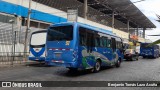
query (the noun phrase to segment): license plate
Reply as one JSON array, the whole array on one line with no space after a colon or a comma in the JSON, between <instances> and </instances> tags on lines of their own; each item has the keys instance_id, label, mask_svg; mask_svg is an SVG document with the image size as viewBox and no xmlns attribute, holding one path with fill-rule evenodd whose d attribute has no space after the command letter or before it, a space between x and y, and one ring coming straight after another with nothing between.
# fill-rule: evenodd
<instances>
[{"instance_id":1,"label":"license plate","mask_svg":"<svg viewBox=\"0 0 160 90\"><path fill-rule=\"evenodd\" d=\"M58 59L59 58L61 57L61 53L55 53L55 55Z\"/></svg>"}]
</instances>

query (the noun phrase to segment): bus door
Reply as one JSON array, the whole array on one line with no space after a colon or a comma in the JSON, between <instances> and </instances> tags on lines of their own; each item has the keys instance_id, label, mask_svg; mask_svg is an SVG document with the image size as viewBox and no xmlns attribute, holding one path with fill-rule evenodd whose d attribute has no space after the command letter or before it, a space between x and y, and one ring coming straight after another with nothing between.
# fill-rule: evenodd
<instances>
[{"instance_id":1,"label":"bus door","mask_svg":"<svg viewBox=\"0 0 160 90\"><path fill-rule=\"evenodd\" d=\"M87 33L87 53L91 54L93 50L93 45L94 47L93 43L94 45L93 41L94 37L93 39L94 35L95 34L88 32Z\"/></svg>"},{"instance_id":2,"label":"bus door","mask_svg":"<svg viewBox=\"0 0 160 90\"><path fill-rule=\"evenodd\" d=\"M111 38L109 37L105 38L104 37L105 45L106 43L105 47L106 47L103 52L104 54L108 59L110 62L112 59L112 55L113 57L112 52L113 54L112 47ZM105 40L106 40L107 41L105 41Z\"/></svg>"},{"instance_id":3,"label":"bus door","mask_svg":"<svg viewBox=\"0 0 160 90\"><path fill-rule=\"evenodd\" d=\"M80 40L80 46L85 46L85 48L86 52L85 52L87 55L88 56L92 53L94 44L93 40L94 42L93 38L94 40L94 33L93 32L86 29L87 28L80 27L79 30L80 38L79 42ZM82 51L84 49L83 47ZM86 56L85 54L84 56Z\"/></svg>"},{"instance_id":4,"label":"bus door","mask_svg":"<svg viewBox=\"0 0 160 90\"><path fill-rule=\"evenodd\" d=\"M114 60L113 59L113 49L114 51L113 46L112 42L113 44L113 42L110 36L108 37L103 37L102 36L101 41L103 41L103 43L104 47L103 45L104 49L103 47L100 51L102 51L103 55L110 61ZM97 39L97 41L98 41L98 40Z\"/></svg>"},{"instance_id":5,"label":"bus door","mask_svg":"<svg viewBox=\"0 0 160 90\"><path fill-rule=\"evenodd\" d=\"M82 50L81 55L82 53L82 66L85 68L91 68L89 67L93 66L93 61L92 63L93 59L93 55L94 57L93 52L93 48L94 44L93 39L94 41L94 35L92 31L91 30L87 30L86 28L81 27L79 28L80 38L80 45L79 50Z\"/></svg>"},{"instance_id":6,"label":"bus door","mask_svg":"<svg viewBox=\"0 0 160 90\"><path fill-rule=\"evenodd\" d=\"M112 60L116 58L116 42L115 38L111 38L111 42L112 54Z\"/></svg>"},{"instance_id":7,"label":"bus door","mask_svg":"<svg viewBox=\"0 0 160 90\"><path fill-rule=\"evenodd\" d=\"M93 61L94 57L93 58L94 54L93 56L94 53L93 52L94 46L94 33L90 32L87 31L87 52L90 60L91 58Z\"/></svg>"}]
</instances>

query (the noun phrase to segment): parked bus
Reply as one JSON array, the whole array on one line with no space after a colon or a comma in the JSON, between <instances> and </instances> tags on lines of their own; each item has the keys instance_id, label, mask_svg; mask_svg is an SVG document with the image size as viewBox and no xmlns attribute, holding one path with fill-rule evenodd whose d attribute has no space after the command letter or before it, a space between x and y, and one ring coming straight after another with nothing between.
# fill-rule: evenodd
<instances>
[{"instance_id":1,"label":"parked bus","mask_svg":"<svg viewBox=\"0 0 160 90\"><path fill-rule=\"evenodd\" d=\"M68 70L80 70L89 69L93 72L97 72L100 70L101 66L110 66L115 65L116 67L120 67L121 61L123 60L123 56L122 52L123 52L122 46L123 46L121 38L109 33L109 31L96 28L85 24L77 23L59 23L61 24L56 24L52 26L49 27L47 35L46 48L46 61L49 65L62 66L63 66L70 69Z\"/></svg>"},{"instance_id":2,"label":"parked bus","mask_svg":"<svg viewBox=\"0 0 160 90\"><path fill-rule=\"evenodd\" d=\"M130 49L130 45L128 43L124 43L123 41L123 49L124 51L128 49Z\"/></svg>"},{"instance_id":3,"label":"parked bus","mask_svg":"<svg viewBox=\"0 0 160 90\"><path fill-rule=\"evenodd\" d=\"M38 30L40 31L36 31L31 34L30 43L29 47L30 46L29 48L30 52L29 56L29 60L36 61L40 61L38 62L45 61L45 48L46 38L47 30Z\"/></svg>"},{"instance_id":4,"label":"parked bus","mask_svg":"<svg viewBox=\"0 0 160 90\"><path fill-rule=\"evenodd\" d=\"M144 58L148 57L157 58L159 57L159 46L158 45L148 46L150 43L141 43L140 48L140 56L142 56Z\"/></svg>"}]
</instances>

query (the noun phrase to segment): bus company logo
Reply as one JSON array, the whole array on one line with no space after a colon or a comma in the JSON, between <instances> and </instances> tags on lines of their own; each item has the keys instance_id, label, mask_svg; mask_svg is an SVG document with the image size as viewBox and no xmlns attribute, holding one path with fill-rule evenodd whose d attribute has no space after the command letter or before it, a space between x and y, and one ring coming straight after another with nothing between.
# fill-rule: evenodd
<instances>
[{"instance_id":1,"label":"bus company logo","mask_svg":"<svg viewBox=\"0 0 160 90\"><path fill-rule=\"evenodd\" d=\"M69 45L70 43L70 41L66 41L66 45Z\"/></svg>"},{"instance_id":2,"label":"bus company logo","mask_svg":"<svg viewBox=\"0 0 160 90\"><path fill-rule=\"evenodd\" d=\"M2 82L2 87L11 87L11 82Z\"/></svg>"}]
</instances>

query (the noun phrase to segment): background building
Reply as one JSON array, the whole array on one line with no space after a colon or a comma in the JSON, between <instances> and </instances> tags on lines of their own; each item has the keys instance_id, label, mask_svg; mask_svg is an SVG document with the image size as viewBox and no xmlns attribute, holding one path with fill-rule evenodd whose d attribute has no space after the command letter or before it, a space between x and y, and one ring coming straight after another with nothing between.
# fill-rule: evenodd
<instances>
[{"instance_id":1,"label":"background building","mask_svg":"<svg viewBox=\"0 0 160 90\"><path fill-rule=\"evenodd\" d=\"M67 22L67 10L71 8L74 9L78 10L78 22L90 25L104 29L108 30L110 32L114 33L119 36L123 38L124 38L125 42L126 43L130 41L133 42L145 42L145 30L149 30L156 27L135 5L129 0L33 0L32 3L31 7L32 11L31 12L30 33L36 30L43 29L45 29L51 24L63 22ZM19 55L23 54L24 42L24 35L26 28L27 15L28 11L29 4L29 0L0 0L0 55L7 55L11 53L13 49L12 50L14 41L16 45L15 50L18 54ZM13 20L13 22L9 21Z\"/></svg>"}]
</instances>

